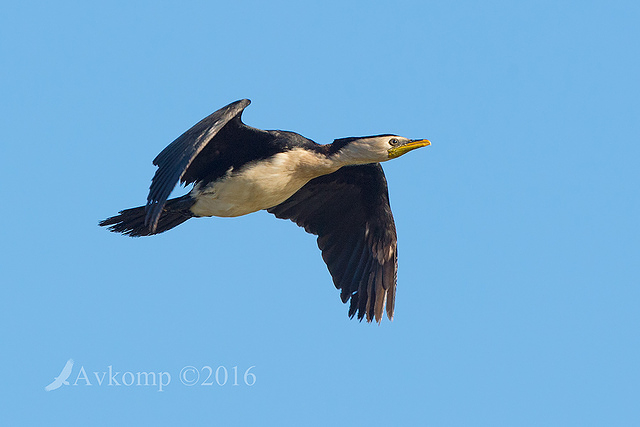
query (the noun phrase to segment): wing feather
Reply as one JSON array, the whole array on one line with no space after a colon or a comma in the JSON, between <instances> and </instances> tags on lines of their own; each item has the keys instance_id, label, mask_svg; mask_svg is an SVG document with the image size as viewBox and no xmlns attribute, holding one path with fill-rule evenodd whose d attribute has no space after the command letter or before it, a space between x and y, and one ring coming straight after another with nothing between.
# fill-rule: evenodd
<instances>
[{"instance_id":1,"label":"wing feather","mask_svg":"<svg viewBox=\"0 0 640 427\"><path fill-rule=\"evenodd\" d=\"M346 166L333 173L313 179L286 201L267 210L278 218L289 219L309 232L318 236L317 242L336 287L341 290L341 300L346 303L350 298L349 316L361 319L381 321L385 307L389 318L393 318L397 270L397 242L395 226L389 203L387 184L380 164L368 164L355 166Z\"/></svg>"},{"instance_id":2,"label":"wing feather","mask_svg":"<svg viewBox=\"0 0 640 427\"><path fill-rule=\"evenodd\" d=\"M157 226L162 209L174 187L181 179L185 182L194 182L196 178L191 176L186 179L185 175L189 175L190 166L203 150L218 134L228 123L235 119L237 125L241 125L240 118L241 112L251 103L247 98L230 104L218 110L202 120L185 132L168 146L152 161L158 168L152 180L147 201L145 223L154 232Z\"/></svg>"}]
</instances>

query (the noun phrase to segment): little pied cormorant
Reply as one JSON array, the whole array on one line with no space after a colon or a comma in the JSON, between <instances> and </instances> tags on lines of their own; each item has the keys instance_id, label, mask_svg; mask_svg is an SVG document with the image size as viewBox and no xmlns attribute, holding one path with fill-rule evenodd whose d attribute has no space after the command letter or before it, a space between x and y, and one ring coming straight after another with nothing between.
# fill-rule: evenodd
<instances>
[{"instance_id":1,"label":"little pied cormorant","mask_svg":"<svg viewBox=\"0 0 640 427\"><path fill-rule=\"evenodd\" d=\"M389 203L387 184L380 162L398 157L414 149L430 145L427 139L412 140L394 135L383 135L338 139L328 145L320 145L296 133L276 130L265 131L247 126L241 120L242 111L251 103L247 98L230 104L206 117L167 146L152 162L158 167L152 180L146 206L122 210L118 215L99 222L113 231L136 237L162 233L193 217L217 216L230 217L244 215L260 210L266 210L279 218L291 220L308 232L318 236L317 243L337 289L341 289L341 300L345 303L350 299L349 316L380 322L385 308L389 319L393 318L397 270L397 242L395 225ZM178 181L185 185L195 184L187 195L167 200Z\"/></svg>"}]
</instances>

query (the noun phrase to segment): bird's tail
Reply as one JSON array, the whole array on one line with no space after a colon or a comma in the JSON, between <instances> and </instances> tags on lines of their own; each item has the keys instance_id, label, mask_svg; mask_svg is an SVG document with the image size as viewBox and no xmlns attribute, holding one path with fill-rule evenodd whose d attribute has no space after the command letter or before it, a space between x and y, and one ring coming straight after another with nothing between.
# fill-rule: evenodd
<instances>
[{"instance_id":1,"label":"bird's tail","mask_svg":"<svg viewBox=\"0 0 640 427\"><path fill-rule=\"evenodd\" d=\"M195 202L188 194L181 197L167 200L163 208L155 231L151 232L150 227L145 222L146 213L144 206L124 210L120 211L118 215L108 218L100 222L99 225L108 227L110 231L124 234L133 237L146 236L161 233L177 226L195 216L189 209Z\"/></svg>"}]
</instances>

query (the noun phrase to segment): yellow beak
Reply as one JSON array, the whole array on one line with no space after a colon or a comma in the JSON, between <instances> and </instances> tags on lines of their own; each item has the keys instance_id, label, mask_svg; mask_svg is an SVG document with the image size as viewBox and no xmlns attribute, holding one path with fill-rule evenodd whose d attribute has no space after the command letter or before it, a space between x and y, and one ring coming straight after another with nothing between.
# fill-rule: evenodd
<instances>
[{"instance_id":1,"label":"yellow beak","mask_svg":"<svg viewBox=\"0 0 640 427\"><path fill-rule=\"evenodd\" d=\"M389 148L388 153L390 159L396 158L406 153L415 149L431 145L430 141L426 139L421 139L417 140L413 140L403 145L397 147Z\"/></svg>"}]
</instances>

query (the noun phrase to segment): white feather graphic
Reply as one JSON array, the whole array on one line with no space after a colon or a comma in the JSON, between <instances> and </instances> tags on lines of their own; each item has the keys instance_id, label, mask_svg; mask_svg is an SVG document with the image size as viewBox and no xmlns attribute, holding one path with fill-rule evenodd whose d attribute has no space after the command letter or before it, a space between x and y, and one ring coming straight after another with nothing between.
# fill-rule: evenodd
<instances>
[{"instance_id":1,"label":"white feather graphic","mask_svg":"<svg viewBox=\"0 0 640 427\"><path fill-rule=\"evenodd\" d=\"M74 362L73 359L69 359L66 363L61 372L54 380L53 382L45 387L45 391L51 391L57 389L63 385L69 385L67 380L71 373Z\"/></svg>"}]
</instances>

